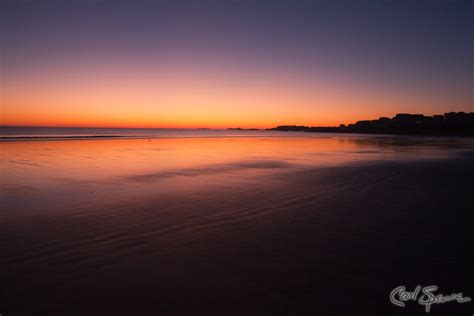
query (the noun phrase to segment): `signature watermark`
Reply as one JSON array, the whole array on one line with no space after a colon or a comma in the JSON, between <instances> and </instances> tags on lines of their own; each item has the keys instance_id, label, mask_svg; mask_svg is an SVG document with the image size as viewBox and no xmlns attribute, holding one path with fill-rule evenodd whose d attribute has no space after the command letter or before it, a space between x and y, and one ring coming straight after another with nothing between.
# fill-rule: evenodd
<instances>
[{"instance_id":1,"label":"signature watermark","mask_svg":"<svg viewBox=\"0 0 474 316\"><path fill-rule=\"evenodd\" d=\"M412 292L406 290L405 286L399 286L392 290L390 294L390 299L391 303L397 306L401 307L405 307L405 302L414 301L421 305L425 307L425 312L429 313L433 304L442 304L450 302L465 303L472 301L470 297L464 297L462 292L446 295L434 293L438 290L438 286L435 285L425 286L418 285Z\"/></svg>"}]
</instances>

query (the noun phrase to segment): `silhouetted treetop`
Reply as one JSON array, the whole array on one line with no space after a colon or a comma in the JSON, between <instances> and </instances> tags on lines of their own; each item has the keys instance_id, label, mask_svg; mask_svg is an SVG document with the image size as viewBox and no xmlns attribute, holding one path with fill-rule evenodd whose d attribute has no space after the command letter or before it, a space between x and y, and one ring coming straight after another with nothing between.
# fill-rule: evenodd
<instances>
[{"instance_id":1,"label":"silhouetted treetop","mask_svg":"<svg viewBox=\"0 0 474 316\"><path fill-rule=\"evenodd\" d=\"M440 135L453 135L474 136L474 112L450 112L440 115L426 116L422 114L413 114L401 113L392 118L384 117L374 120L362 120L352 124L346 125L342 124L337 127L313 127L290 125L279 126L269 130L290 131L321 132L356 133L370 133L393 134L417 134Z\"/></svg>"}]
</instances>

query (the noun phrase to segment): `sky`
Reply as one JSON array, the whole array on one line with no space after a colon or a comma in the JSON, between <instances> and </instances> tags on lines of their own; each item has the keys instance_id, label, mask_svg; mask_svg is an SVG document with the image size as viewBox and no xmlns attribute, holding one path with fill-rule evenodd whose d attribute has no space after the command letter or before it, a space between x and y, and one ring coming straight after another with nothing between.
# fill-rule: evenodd
<instances>
[{"instance_id":1,"label":"sky","mask_svg":"<svg viewBox=\"0 0 474 316\"><path fill-rule=\"evenodd\" d=\"M102 0L40 1L5 0L0 3L1 102L0 125L193 128L198 127L219 128L232 127L263 128L286 124L325 126L404 113L437 114L452 111L473 111L473 52L474 2L453 0L439 1L372 1L368 0L324 1L218 1L214 0L174 1L114 1Z\"/></svg>"}]
</instances>

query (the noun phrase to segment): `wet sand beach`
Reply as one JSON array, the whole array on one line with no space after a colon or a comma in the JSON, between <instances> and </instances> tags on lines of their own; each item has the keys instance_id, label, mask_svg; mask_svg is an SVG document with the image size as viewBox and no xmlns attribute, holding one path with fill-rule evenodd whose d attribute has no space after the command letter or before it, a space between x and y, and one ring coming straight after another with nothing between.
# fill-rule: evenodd
<instances>
[{"instance_id":1,"label":"wet sand beach","mask_svg":"<svg viewBox=\"0 0 474 316\"><path fill-rule=\"evenodd\" d=\"M197 314L230 315L425 315L423 307L411 301L402 309L389 302L390 291L401 284L412 290L417 285L438 285L442 294L461 293L474 297L472 278L474 237L472 233L474 180L473 148L471 139L340 135L323 136L272 137L80 140L0 142L2 157L0 236L0 313L7 315L180 315ZM432 306L431 315L471 315L472 304L452 303Z\"/></svg>"}]
</instances>

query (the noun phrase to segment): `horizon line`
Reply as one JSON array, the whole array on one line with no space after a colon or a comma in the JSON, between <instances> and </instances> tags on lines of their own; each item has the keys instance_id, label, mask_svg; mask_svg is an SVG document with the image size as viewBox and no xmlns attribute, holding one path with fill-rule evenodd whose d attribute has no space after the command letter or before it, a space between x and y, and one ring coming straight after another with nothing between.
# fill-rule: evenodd
<instances>
[{"instance_id":1,"label":"horizon line","mask_svg":"<svg viewBox=\"0 0 474 316\"><path fill-rule=\"evenodd\" d=\"M318 127L338 127L342 125L354 124L360 121L375 120L386 117L391 118L390 116L384 116L382 115L377 118L365 119L361 120L351 123L339 123L335 125L316 126L304 125L292 123L286 123L273 125L273 127L242 127L238 125L234 126L220 127L209 127L205 126L195 127L142 127L136 126L132 127L116 126L75 126L41 125L4 125L0 124L0 128L72 128L95 129L165 129L188 130L197 130L202 129L215 130L238 129L247 130L252 129L265 130L280 126L295 126ZM439 115L443 116L450 113L474 113L470 111L469 112L459 111L449 111L441 114L435 114L427 115L420 113L410 113L404 112L400 113L396 113L392 118L400 114L418 115L422 115L427 117L431 117Z\"/></svg>"}]
</instances>

